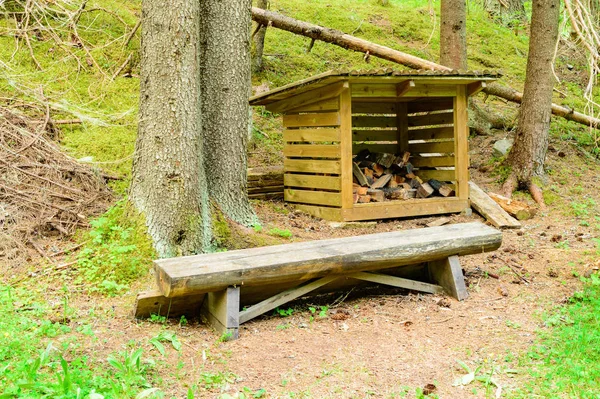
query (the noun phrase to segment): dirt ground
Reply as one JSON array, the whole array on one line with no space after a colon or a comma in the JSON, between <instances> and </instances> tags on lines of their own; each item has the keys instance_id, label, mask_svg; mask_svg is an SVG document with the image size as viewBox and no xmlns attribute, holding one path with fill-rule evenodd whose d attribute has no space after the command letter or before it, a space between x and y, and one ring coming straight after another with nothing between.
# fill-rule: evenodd
<instances>
[{"instance_id":1,"label":"dirt ground","mask_svg":"<svg viewBox=\"0 0 600 399\"><path fill-rule=\"evenodd\" d=\"M214 398L225 392L232 395L246 387L255 392L262 388L268 398L372 398L417 397L416 390L428 385L439 398L474 398L495 397L497 389L476 381L464 386L452 386L456 379L466 374L459 361L482 375L492 370L503 394L528 380L527 373L519 368L519 359L535 341L537 331L544 328L542 314L565 302L581 285L578 277L595 266L595 244L590 238L598 237L600 228L572 216L570 203L590 198L583 192L597 193L589 188L599 185L599 164L584 161L571 146L553 146L549 156L550 184L558 199L549 209L524 222L521 230L504 230L502 247L495 252L461 257L470 297L462 303L449 298L398 290L371 289L361 292L354 291L298 301L289 305L295 311L289 316L267 315L244 324L236 341L220 342L216 334L195 320L181 327L176 321L163 324L131 319L136 292L153 288L153 277L149 276L134 285L126 295L113 298L74 294L71 305L82 318L88 318L93 309L93 327L96 338L85 344L82 350L104 360L113 351L125 349L134 340L156 356L162 388L167 397L185 397L188 385L199 387L196 397ZM292 242L417 228L438 217L380 221L375 227L343 229L332 228L328 223L297 212L282 203L256 202L255 208L264 226L275 226L292 231ZM488 151L479 149L472 153L472 179L487 189L498 189L496 180L487 168ZM170 349L162 359L147 341L164 328L175 331L184 345L181 353ZM582 189L574 194L570 183L562 185L564 171L571 176L576 169ZM60 310L60 283L45 294ZM470 216L453 215L451 224L484 219L474 213ZM489 148L489 138L481 138L471 144L472 148ZM327 306L327 317L319 317L320 306ZM206 383L215 376L221 376L218 384ZM317 308L314 316L309 310L310 305ZM78 318L73 316L71 323L77 326Z\"/></svg>"}]
</instances>

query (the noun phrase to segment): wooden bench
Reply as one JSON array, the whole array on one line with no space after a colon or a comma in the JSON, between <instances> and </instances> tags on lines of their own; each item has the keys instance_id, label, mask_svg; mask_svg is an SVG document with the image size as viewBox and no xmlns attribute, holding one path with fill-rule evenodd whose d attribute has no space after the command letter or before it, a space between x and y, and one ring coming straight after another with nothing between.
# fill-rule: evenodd
<instances>
[{"instance_id":1,"label":"wooden bench","mask_svg":"<svg viewBox=\"0 0 600 399\"><path fill-rule=\"evenodd\" d=\"M159 291L139 294L135 314L139 317L147 316L151 313L166 314L174 317L197 308L206 320L220 333L226 334L233 339L238 337L239 325L292 300L319 289L333 289L363 281L430 293L447 293L460 301L468 297L458 256L495 250L501 245L502 235L500 231L478 222L316 241L305 242L158 260L154 263ZM409 274L427 282L405 278Z\"/></svg>"}]
</instances>

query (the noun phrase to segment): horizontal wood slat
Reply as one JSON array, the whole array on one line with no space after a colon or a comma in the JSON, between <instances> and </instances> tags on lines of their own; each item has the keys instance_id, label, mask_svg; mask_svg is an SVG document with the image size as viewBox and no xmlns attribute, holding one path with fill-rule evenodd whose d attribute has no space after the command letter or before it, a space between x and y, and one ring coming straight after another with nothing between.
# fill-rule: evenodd
<instances>
[{"instance_id":1,"label":"horizontal wood slat","mask_svg":"<svg viewBox=\"0 0 600 399\"><path fill-rule=\"evenodd\" d=\"M426 101L415 101L407 103L407 111L410 115L412 113L425 112L437 111L448 110L453 110L453 99L445 99L441 101L434 101L430 100Z\"/></svg>"},{"instance_id":2,"label":"horizontal wood slat","mask_svg":"<svg viewBox=\"0 0 600 399\"><path fill-rule=\"evenodd\" d=\"M339 159L341 154L340 144L329 145L307 144L299 144L297 145L289 144L284 147L283 153L287 157L307 157L330 158L335 158Z\"/></svg>"},{"instance_id":3,"label":"horizontal wood slat","mask_svg":"<svg viewBox=\"0 0 600 399\"><path fill-rule=\"evenodd\" d=\"M301 203L331 206L341 206L342 202L342 198L341 193L337 193L296 189L286 188L284 191L284 199L288 202L297 202Z\"/></svg>"},{"instance_id":4,"label":"horizontal wood slat","mask_svg":"<svg viewBox=\"0 0 600 399\"><path fill-rule=\"evenodd\" d=\"M423 143L409 143L409 152L414 153L454 153L455 145L453 141L449 141L447 142Z\"/></svg>"},{"instance_id":5,"label":"horizontal wood slat","mask_svg":"<svg viewBox=\"0 0 600 399\"><path fill-rule=\"evenodd\" d=\"M341 136L339 128L322 128L318 129L285 129L283 133L283 140L286 142L339 142Z\"/></svg>"},{"instance_id":6,"label":"horizontal wood slat","mask_svg":"<svg viewBox=\"0 0 600 399\"><path fill-rule=\"evenodd\" d=\"M341 164L339 160L306 160L288 159L284 159L284 170L287 172L295 172L318 173L322 173L341 174Z\"/></svg>"},{"instance_id":7,"label":"horizontal wood slat","mask_svg":"<svg viewBox=\"0 0 600 399\"><path fill-rule=\"evenodd\" d=\"M437 125L448 124L452 124L454 120L454 116L452 112L448 112L444 113L413 116L408 116L408 127L421 126Z\"/></svg>"},{"instance_id":8,"label":"horizontal wood slat","mask_svg":"<svg viewBox=\"0 0 600 399\"><path fill-rule=\"evenodd\" d=\"M411 164L416 167L446 167L455 166L455 158L452 156L443 156L441 157L411 157L410 160Z\"/></svg>"},{"instance_id":9,"label":"horizontal wood slat","mask_svg":"<svg viewBox=\"0 0 600 399\"><path fill-rule=\"evenodd\" d=\"M314 113L294 115L283 115L283 123L284 127L298 127L339 126L340 124L340 114L337 112L333 112L329 113Z\"/></svg>"},{"instance_id":10,"label":"horizontal wood slat","mask_svg":"<svg viewBox=\"0 0 600 399\"><path fill-rule=\"evenodd\" d=\"M408 136L409 140L430 140L449 139L454 137L454 127L434 127L432 128L426 128L420 129L408 130Z\"/></svg>"},{"instance_id":11,"label":"horizontal wood slat","mask_svg":"<svg viewBox=\"0 0 600 399\"><path fill-rule=\"evenodd\" d=\"M287 110L300 107L331 98L339 96L341 91L349 87L348 82L338 82L322 87L284 99L271 103L265 106L266 109L272 112L286 112Z\"/></svg>"},{"instance_id":12,"label":"horizontal wood slat","mask_svg":"<svg viewBox=\"0 0 600 399\"><path fill-rule=\"evenodd\" d=\"M284 177L284 185L288 187L300 187L333 190L341 190L341 178L338 176L318 176L314 175L292 174L287 173Z\"/></svg>"},{"instance_id":13,"label":"horizontal wood slat","mask_svg":"<svg viewBox=\"0 0 600 399\"><path fill-rule=\"evenodd\" d=\"M446 181L455 181L456 177L455 170L416 170L414 173L418 176L424 181L431 179L435 179L443 182Z\"/></svg>"},{"instance_id":14,"label":"horizontal wood slat","mask_svg":"<svg viewBox=\"0 0 600 399\"><path fill-rule=\"evenodd\" d=\"M358 143L353 145L352 151L354 155L362 150L367 149L371 152L387 153L394 154L398 152L398 144L374 144Z\"/></svg>"},{"instance_id":15,"label":"horizontal wood slat","mask_svg":"<svg viewBox=\"0 0 600 399\"><path fill-rule=\"evenodd\" d=\"M396 114L396 106L394 102L388 102L382 103L374 102L368 103L352 101L352 114L359 114L363 113L368 114ZM452 102L451 105L452 108Z\"/></svg>"},{"instance_id":16,"label":"horizontal wood slat","mask_svg":"<svg viewBox=\"0 0 600 399\"><path fill-rule=\"evenodd\" d=\"M352 141L391 141L395 142L397 139L397 130L354 130L352 136Z\"/></svg>"},{"instance_id":17,"label":"horizontal wood slat","mask_svg":"<svg viewBox=\"0 0 600 399\"><path fill-rule=\"evenodd\" d=\"M356 83L351 85L352 95L354 97L369 98L367 97L397 98L396 84L387 83L383 84L370 84ZM457 93L456 85L443 85L421 84L417 81L415 86L402 95L405 97L455 97Z\"/></svg>"},{"instance_id":18,"label":"horizontal wood slat","mask_svg":"<svg viewBox=\"0 0 600 399\"><path fill-rule=\"evenodd\" d=\"M342 216L344 220L367 220L402 217L410 216L431 215L464 211L469 205L467 200L460 200L457 198L437 198L432 198L398 201L383 202L379 203L355 204L353 209L342 210Z\"/></svg>"},{"instance_id":19,"label":"horizontal wood slat","mask_svg":"<svg viewBox=\"0 0 600 399\"><path fill-rule=\"evenodd\" d=\"M290 113L313 112L336 111L339 110L339 97L335 97L337 98L332 98L296 108L286 111L286 113Z\"/></svg>"},{"instance_id":20,"label":"horizontal wood slat","mask_svg":"<svg viewBox=\"0 0 600 399\"><path fill-rule=\"evenodd\" d=\"M295 204L294 207L299 210L319 218L331 221L342 221L342 212L341 208L323 207L311 205L299 204Z\"/></svg>"},{"instance_id":21,"label":"horizontal wood slat","mask_svg":"<svg viewBox=\"0 0 600 399\"><path fill-rule=\"evenodd\" d=\"M396 116L352 116L352 128L369 127L374 127L389 128L396 127Z\"/></svg>"}]
</instances>

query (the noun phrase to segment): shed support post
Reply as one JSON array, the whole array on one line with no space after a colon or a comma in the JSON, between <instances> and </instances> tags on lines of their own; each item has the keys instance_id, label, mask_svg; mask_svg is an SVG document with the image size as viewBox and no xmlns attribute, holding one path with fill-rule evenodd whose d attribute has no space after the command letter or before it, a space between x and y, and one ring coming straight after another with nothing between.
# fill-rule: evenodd
<instances>
[{"instance_id":1,"label":"shed support post","mask_svg":"<svg viewBox=\"0 0 600 399\"><path fill-rule=\"evenodd\" d=\"M240 291L240 287L229 287L224 290L216 292L211 292L207 294L201 309L201 314L206 323L213 327L225 340L231 340L239 338L239 325Z\"/></svg>"},{"instance_id":2,"label":"shed support post","mask_svg":"<svg viewBox=\"0 0 600 399\"><path fill-rule=\"evenodd\" d=\"M457 254L441 260L428 262L428 269L430 278L433 282L442 286L447 293L459 301L467 298L468 296L461 266Z\"/></svg>"}]
</instances>

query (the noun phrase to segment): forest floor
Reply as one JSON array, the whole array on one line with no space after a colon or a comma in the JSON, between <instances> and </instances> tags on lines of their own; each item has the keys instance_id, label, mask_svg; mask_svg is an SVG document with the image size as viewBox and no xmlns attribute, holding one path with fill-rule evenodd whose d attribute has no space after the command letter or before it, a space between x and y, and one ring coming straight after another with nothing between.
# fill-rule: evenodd
<instances>
[{"instance_id":1,"label":"forest floor","mask_svg":"<svg viewBox=\"0 0 600 399\"><path fill-rule=\"evenodd\" d=\"M448 298L396 290L371 289L345 292L294 302L272 314L260 317L242 326L239 341L224 342L209 328L194 320L166 320L157 316L145 321L131 318L136 293L154 287L153 277L149 275L137 281L125 294L115 297L103 297L70 285L69 273L39 277L31 267L18 271L0 265L2 275L20 283L12 284L16 299L21 288L37 292L47 305L45 315L59 329L41 339L63 349L65 359L86 359L101 364L121 350L121 357L135 348L143 348L143 359L150 362L152 371L144 371L146 382L170 397L183 398L189 388L200 398L228 397L317 398L365 398L424 397L422 392L430 383L436 387L431 397L448 398L515 397L531 379L528 354L536 343L539 332L548 328L547 317L556 308L564 305L582 285L579 277L598 268L600 224L598 208L600 197L594 189L600 182L600 165L596 162L586 162L571 144L553 142L549 156L548 210L523 223L523 229L503 231L503 246L495 252L461 258L470 297L462 303ZM290 232L278 241L301 241L418 228L436 217L379 221L374 227L334 229L329 223L294 211L291 206L278 202L257 202L253 204L264 227ZM472 179L489 189L498 189L497 178L490 175L489 144L493 137L472 139ZM477 380L465 385L454 386L457 379L466 375L465 366L476 373ZM452 224L482 219L476 214L470 216L452 215ZM36 307L20 297L13 311L28 310ZM66 248L74 244L49 240L43 247ZM158 336L163 343L163 355L155 343ZM501 390L487 380L492 377ZM250 230L247 235L259 234Z\"/></svg>"}]
</instances>

